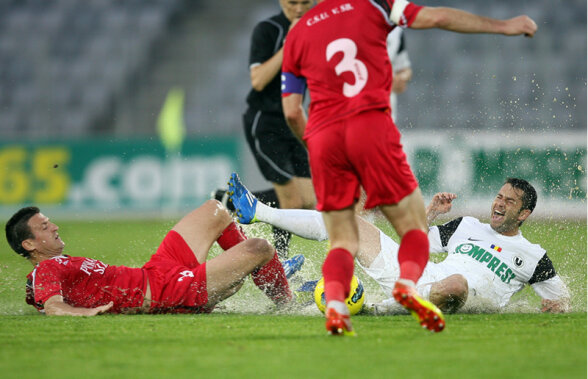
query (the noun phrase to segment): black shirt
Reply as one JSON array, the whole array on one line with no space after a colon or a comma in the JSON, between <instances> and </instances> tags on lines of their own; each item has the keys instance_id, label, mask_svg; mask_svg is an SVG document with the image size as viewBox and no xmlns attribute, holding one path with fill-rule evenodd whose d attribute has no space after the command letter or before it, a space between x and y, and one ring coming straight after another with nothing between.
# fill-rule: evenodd
<instances>
[{"instance_id":1,"label":"black shirt","mask_svg":"<svg viewBox=\"0 0 588 379\"><path fill-rule=\"evenodd\" d=\"M286 17L282 11L281 13L273 16L258 23L254 29L251 40L249 63L250 67L254 64L261 64L270 59L283 45L287 33L290 26L290 22ZM279 72L267 85L261 92L251 89L247 97L247 102L250 108L267 112L275 113L279 115L283 115L281 100L281 76Z\"/></svg>"}]
</instances>

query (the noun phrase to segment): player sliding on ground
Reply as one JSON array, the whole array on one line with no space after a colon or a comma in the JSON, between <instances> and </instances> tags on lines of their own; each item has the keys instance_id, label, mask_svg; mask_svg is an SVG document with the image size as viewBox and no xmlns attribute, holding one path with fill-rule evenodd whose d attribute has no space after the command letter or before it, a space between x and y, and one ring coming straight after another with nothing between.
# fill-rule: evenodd
<instances>
[{"instance_id":1,"label":"player sliding on ground","mask_svg":"<svg viewBox=\"0 0 588 379\"><path fill-rule=\"evenodd\" d=\"M447 258L439 263L428 262L420 279L416 284L419 294L446 312L455 312L466 304L474 306L482 305L487 309L499 309L504 307L513 295L528 284L542 299L542 310L546 312L568 312L570 298L567 288L556 272L545 250L525 239L519 229L535 207L537 199L536 191L526 180L509 178L500 189L491 206L490 224L485 224L472 217L460 217L441 225L429 227L428 236L432 252L449 252ZM283 210L272 208L257 201L234 173L229 182L229 197L235 207L238 220L243 223L263 222L280 227L304 238L321 241L328 238L321 215L318 211L300 210ZM356 259L360 267L380 285L389 299L375 309L395 312L399 309L391 295L393 287L399 275L397 255L399 247L396 242L361 217L357 217L360 241ZM428 221L432 222L438 215L449 212L456 195L449 193L437 193L427 208Z\"/></svg>"},{"instance_id":2,"label":"player sliding on ground","mask_svg":"<svg viewBox=\"0 0 588 379\"><path fill-rule=\"evenodd\" d=\"M276 304L281 306L290 302L292 296L285 272L273 247L266 240L259 238L248 239L234 222L226 209L217 200L208 200L203 205L186 215L167 234L157 251L143 267L112 266L91 258L76 257L63 254L65 243L61 240L58 227L36 207L26 207L15 213L6 225L6 238L13 250L30 261L35 268L27 277L27 302L48 315L91 316L107 312L112 313L140 312L151 313L208 313L221 301L236 293L241 287L246 277L251 275L254 283ZM226 251L207 261L208 253L215 241Z\"/></svg>"}]
</instances>

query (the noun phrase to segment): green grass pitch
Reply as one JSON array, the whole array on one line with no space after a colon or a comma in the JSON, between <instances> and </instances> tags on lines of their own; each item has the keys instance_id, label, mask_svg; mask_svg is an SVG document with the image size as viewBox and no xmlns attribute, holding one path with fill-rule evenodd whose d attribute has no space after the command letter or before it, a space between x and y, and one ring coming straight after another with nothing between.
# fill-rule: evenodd
<instances>
[{"instance_id":1,"label":"green grass pitch","mask_svg":"<svg viewBox=\"0 0 588 379\"><path fill-rule=\"evenodd\" d=\"M242 290L209 315L104 315L92 318L43 317L24 302L25 275L33 268L28 262L11 251L2 237L0 247L0 377L7 378L141 377L146 378L174 377L347 378L405 377L498 378L586 378L586 245L586 222L539 221L531 220L523 228L524 236L546 248L558 271L571 289L573 313L553 315L538 313L539 300L529 288L518 294L506 311L499 314L459 314L447 316L447 329L439 334L431 334L420 329L414 319L407 315L385 316L358 315L353 318L358 338L327 337L322 316L312 305L291 314L276 314L264 296L248 281ZM93 257L111 264L141 266L156 248L172 222L65 222L53 219L61 228L60 233L67 245L67 254ZM318 278L326 244L294 238L291 247L293 253L304 253L308 260L300 274L293 281L294 288L303 280ZM384 298L376 283L358 272L364 283L369 302ZM245 228L248 233L270 237L268 227L253 226Z\"/></svg>"}]
</instances>

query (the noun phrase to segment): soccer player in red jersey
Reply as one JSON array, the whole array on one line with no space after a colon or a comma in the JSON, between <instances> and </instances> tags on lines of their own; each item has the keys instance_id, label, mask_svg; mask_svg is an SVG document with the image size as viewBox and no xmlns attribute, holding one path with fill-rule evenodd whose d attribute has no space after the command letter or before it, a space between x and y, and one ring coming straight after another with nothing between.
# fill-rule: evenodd
<instances>
[{"instance_id":1,"label":"soccer player in red jersey","mask_svg":"<svg viewBox=\"0 0 588 379\"><path fill-rule=\"evenodd\" d=\"M61 239L56 225L36 207L26 207L15 213L6 225L6 235L8 242L14 251L30 260L35 269L27 276L27 302L48 315L92 316L103 313L143 312L148 313L187 313L210 312L216 304L237 292L247 276L251 275L254 282L274 303L281 305L291 301L292 295L283 268L273 247L266 240L258 238L247 239L225 208L217 200L208 200L203 205L186 215L168 232L157 251L143 267L112 266L91 258L63 255L65 244ZM224 252L207 261L209 250L216 240Z\"/></svg>"},{"instance_id":2,"label":"soccer player in red jersey","mask_svg":"<svg viewBox=\"0 0 588 379\"><path fill-rule=\"evenodd\" d=\"M407 162L400 140L400 134L391 118L389 101L392 79L392 72L386 50L386 37L394 27L421 29L436 28L465 33L487 33L534 36L537 26L528 16L520 16L504 21L479 16L452 8L421 7L405 0L324 0L306 13L288 35L284 49L282 72L282 100L285 117L294 134L304 141L309 151L312 178L317 198L317 209L322 211L331 244L331 248L323 265L327 306L326 327L330 334L354 334L344 300L348 295L354 267L354 258L358 250L358 230L354 209L361 184L367 193L366 208L379 207L401 238L398 256L401 275L393 290L394 298L417 317L422 326L436 332L443 330L445 323L442 313L432 304L419 297L414 288L428 260L429 248L424 202L417 182ZM308 120L302 106L302 94L308 84L311 99Z\"/></svg>"}]
</instances>

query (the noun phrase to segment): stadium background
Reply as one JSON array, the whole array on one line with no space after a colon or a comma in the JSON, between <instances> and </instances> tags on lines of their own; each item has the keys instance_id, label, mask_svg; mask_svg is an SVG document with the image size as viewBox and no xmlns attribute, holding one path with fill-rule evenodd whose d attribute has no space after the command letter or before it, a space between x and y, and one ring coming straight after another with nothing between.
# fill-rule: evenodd
<instances>
[{"instance_id":1,"label":"stadium background","mask_svg":"<svg viewBox=\"0 0 588 379\"><path fill-rule=\"evenodd\" d=\"M278 0L193 0L0 0L0 215L4 219L22 204L39 203L48 214L79 218L175 217L206 199L211 191L224 184L231 170L237 170L252 190L270 187L260 176L243 139L241 118L249 85L248 58L250 34L255 23L278 10ZM534 39L482 35L460 35L436 31L407 31L407 41L415 75L408 91L399 98L399 122L411 162L427 197L439 190L456 191L464 201L457 202L455 211L486 215L492 196L507 174L529 178L541 192L537 216L586 218L586 1L491 1L452 0L441 3L427 0L419 4L457 7L492 17L506 18L525 13L535 19L540 29ZM162 140L157 124L167 127Z\"/></svg>"}]
</instances>

